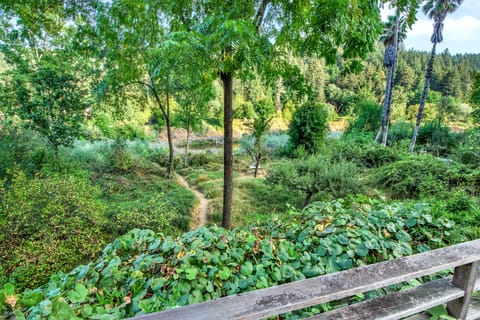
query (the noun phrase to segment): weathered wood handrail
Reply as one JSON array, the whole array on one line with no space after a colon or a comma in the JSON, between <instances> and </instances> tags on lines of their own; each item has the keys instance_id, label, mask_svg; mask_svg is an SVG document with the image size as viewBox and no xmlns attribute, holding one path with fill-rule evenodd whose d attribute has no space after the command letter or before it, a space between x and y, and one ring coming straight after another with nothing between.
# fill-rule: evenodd
<instances>
[{"instance_id":1,"label":"weathered wood handrail","mask_svg":"<svg viewBox=\"0 0 480 320\"><path fill-rule=\"evenodd\" d=\"M480 314L467 314L473 292L480 289L480 282L477 278L480 258L480 239L457 245L430 251L394 260L374 264L254 291L160 312L138 316L131 319L140 320L151 320L155 319L170 320L192 319L196 320L259 319L345 298L405 281L433 274L448 269L455 268L453 278L443 279L426 283L420 286L335 310L309 318L318 320L335 319L398 319L418 313L438 305L446 303L450 315L460 319L480 319Z\"/></svg>"}]
</instances>

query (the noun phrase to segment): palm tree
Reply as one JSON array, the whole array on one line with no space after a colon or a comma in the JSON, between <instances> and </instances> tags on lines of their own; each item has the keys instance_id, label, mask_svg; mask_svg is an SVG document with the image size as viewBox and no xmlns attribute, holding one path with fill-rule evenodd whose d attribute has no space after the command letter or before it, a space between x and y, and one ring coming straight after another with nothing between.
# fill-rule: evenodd
<instances>
[{"instance_id":1,"label":"palm tree","mask_svg":"<svg viewBox=\"0 0 480 320\"><path fill-rule=\"evenodd\" d=\"M380 39L385 45L384 61L384 65L387 69L387 74L385 94L381 118L381 123L375 139L378 143L383 135L382 144L386 146L390 113L393 90L394 78L394 74L398 49L398 44L402 42L406 37L406 26L405 19L399 15L399 11L397 8L397 16L388 16L388 20L385 24L384 32Z\"/></svg>"},{"instance_id":2,"label":"palm tree","mask_svg":"<svg viewBox=\"0 0 480 320\"><path fill-rule=\"evenodd\" d=\"M417 117L416 124L409 148L410 152L414 151L415 144L417 137L419 128L423 115L427 93L432 74L434 60L436 52L436 45L443 41L443 22L447 14L455 11L462 4L463 0L428 0L423 8L424 13L431 19L433 18L434 22L433 27L433 33L431 37L431 41L433 45L430 58L426 69L424 86L418 112Z\"/></svg>"}]
</instances>

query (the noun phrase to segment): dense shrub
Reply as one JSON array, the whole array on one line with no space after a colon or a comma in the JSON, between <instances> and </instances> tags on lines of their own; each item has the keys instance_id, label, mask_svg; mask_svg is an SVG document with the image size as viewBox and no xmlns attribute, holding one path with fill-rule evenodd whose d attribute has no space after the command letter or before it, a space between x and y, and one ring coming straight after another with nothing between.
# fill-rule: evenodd
<instances>
[{"instance_id":1,"label":"dense shrub","mask_svg":"<svg viewBox=\"0 0 480 320\"><path fill-rule=\"evenodd\" d=\"M291 189L300 191L305 193L304 206L308 204L312 196L320 192L324 196L343 197L349 194L360 193L362 189L362 184L359 178L359 171L357 167L354 163L342 161L331 161L325 157L314 155L303 159L287 160L283 160L276 163L269 168L266 178L266 183L272 185L281 185Z\"/></svg>"},{"instance_id":2,"label":"dense shrub","mask_svg":"<svg viewBox=\"0 0 480 320\"><path fill-rule=\"evenodd\" d=\"M50 144L43 138L33 131L21 127L11 123L4 122L0 124L0 146L2 153L2 160L0 164L0 169L5 175L9 170L10 174L17 167L29 175L31 175L40 170L48 157L53 154L53 150Z\"/></svg>"},{"instance_id":3,"label":"dense shrub","mask_svg":"<svg viewBox=\"0 0 480 320\"><path fill-rule=\"evenodd\" d=\"M320 149L325 140L328 127L327 124L327 117L328 117L325 106L322 104L312 102L314 101L309 101L296 110L293 115L290 124L288 133L290 138L290 142L294 148L302 147L307 153L314 153Z\"/></svg>"},{"instance_id":4,"label":"dense shrub","mask_svg":"<svg viewBox=\"0 0 480 320\"><path fill-rule=\"evenodd\" d=\"M444 219L432 219L430 206L423 204L405 205L398 203L387 204L379 202L358 203L351 207L340 201L314 204L302 213L292 213L289 219L280 220L272 219L267 225L228 230L217 227L203 228L187 233L176 239L146 230L134 230L116 240L105 248L101 257L88 265L80 266L68 274L59 273L53 276L48 284L39 289L23 292L14 296L17 300L15 307L17 314L33 318L57 318L61 311L67 317L113 318L118 319L198 302L343 270L362 265L400 257L442 246L459 240L453 223ZM13 307L3 302L0 309L4 314L10 314ZM330 304L323 306L324 311L333 308ZM4 295L7 290L13 291L11 287L2 290Z\"/></svg>"},{"instance_id":5,"label":"dense shrub","mask_svg":"<svg viewBox=\"0 0 480 320\"><path fill-rule=\"evenodd\" d=\"M437 121L431 121L426 123L419 128L417 143L424 150L437 156L444 156L449 154L453 150L460 141L460 136L450 131L449 127L442 124Z\"/></svg>"},{"instance_id":6,"label":"dense shrub","mask_svg":"<svg viewBox=\"0 0 480 320\"><path fill-rule=\"evenodd\" d=\"M477 128L466 131L464 134L464 138L461 144L457 148L453 150L452 158L466 165L473 167L477 167L480 162L480 128Z\"/></svg>"},{"instance_id":7,"label":"dense shrub","mask_svg":"<svg viewBox=\"0 0 480 320\"><path fill-rule=\"evenodd\" d=\"M336 161L344 160L353 162L360 167L367 168L375 168L400 160L403 152L393 148L386 148L379 144L372 141L360 144L352 142L348 140L340 140L329 144L328 150L331 158Z\"/></svg>"},{"instance_id":8,"label":"dense shrub","mask_svg":"<svg viewBox=\"0 0 480 320\"><path fill-rule=\"evenodd\" d=\"M105 222L103 215L104 206L98 201L99 190L90 185L87 180L72 176L51 176L47 178L27 179L23 173L18 173L13 178L9 187L3 191L0 200L0 236L2 244L0 248L0 259L7 275L20 287L35 287L47 280L51 273L61 270L67 271L79 263L95 257L98 253L106 238L101 232Z\"/></svg>"},{"instance_id":9,"label":"dense shrub","mask_svg":"<svg viewBox=\"0 0 480 320\"><path fill-rule=\"evenodd\" d=\"M187 159L187 163L189 167L200 168L204 168L208 170L216 170L220 169L223 164L223 155L219 154L215 154L211 152L205 151L207 152L189 154Z\"/></svg>"},{"instance_id":10,"label":"dense shrub","mask_svg":"<svg viewBox=\"0 0 480 320\"><path fill-rule=\"evenodd\" d=\"M10 148L8 142L2 139L0 141L0 179L6 178L8 174L12 171L15 166L15 161L13 153Z\"/></svg>"},{"instance_id":11,"label":"dense shrub","mask_svg":"<svg viewBox=\"0 0 480 320\"><path fill-rule=\"evenodd\" d=\"M132 155L127 149L126 141L122 139L123 140L116 140L111 147L110 153L108 155L108 161L112 170L122 171L126 171L130 169L134 163L134 160Z\"/></svg>"},{"instance_id":12,"label":"dense shrub","mask_svg":"<svg viewBox=\"0 0 480 320\"><path fill-rule=\"evenodd\" d=\"M439 193L447 189L448 173L447 174L448 165L443 161L428 155L416 156L412 155L395 162L386 165L376 169L373 178L375 184L385 189L391 197L398 199L413 198L418 198L422 195L426 195Z\"/></svg>"},{"instance_id":13,"label":"dense shrub","mask_svg":"<svg viewBox=\"0 0 480 320\"><path fill-rule=\"evenodd\" d=\"M349 126L347 129L346 133L367 132L375 132L379 129L381 114L381 107L374 102L366 101L362 101L355 105L355 116L354 120L350 122Z\"/></svg>"},{"instance_id":14,"label":"dense shrub","mask_svg":"<svg viewBox=\"0 0 480 320\"><path fill-rule=\"evenodd\" d=\"M393 124L389 127L388 138L388 143L389 145L393 145L398 143L403 140L410 140L413 134L413 131L414 127L412 123L402 121Z\"/></svg>"}]
</instances>

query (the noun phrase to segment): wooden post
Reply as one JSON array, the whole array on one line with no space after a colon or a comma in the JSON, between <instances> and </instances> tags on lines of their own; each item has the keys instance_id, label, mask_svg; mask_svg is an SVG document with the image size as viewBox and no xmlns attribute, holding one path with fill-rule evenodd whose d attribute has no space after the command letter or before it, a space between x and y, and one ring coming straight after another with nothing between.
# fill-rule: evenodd
<instances>
[{"instance_id":1,"label":"wooden post","mask_svg":"<svg viewBox=\"0 0 480 320\"><path fill-rule=\"evenodd\" d=\"M466 319L467 314L472 297L473 290L477 279L478 270L479 266L479 260L470 264L465 265L461 266L455 268L452 283L464 291L464 296L460 298L447 303L447 308L449 315L462 320Z\"/></svg>"}]
</instances>

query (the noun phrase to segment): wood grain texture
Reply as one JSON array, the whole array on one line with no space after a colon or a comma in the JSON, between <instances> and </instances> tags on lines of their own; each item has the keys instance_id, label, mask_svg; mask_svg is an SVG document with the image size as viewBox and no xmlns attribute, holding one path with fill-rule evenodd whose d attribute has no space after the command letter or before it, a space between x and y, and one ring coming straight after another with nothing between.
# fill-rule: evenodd
<instances>
[{"instance_id":1,"label":"wood grain texture","mask_svg":"<svg viewBox=\"0 0 480 320\"><path fill-rule=\"evenodd\" d=\"M467 265L460 266L455 268L453 279L452 281L454 285L458 287L464 291L464 295L460 298L456 299L452 301L447 304L447 310L449 311L449 315L462 320L466 319L467 314L471 300L477 277L479 262L477 261Z\"/></svg>"},{"instance_id":2,"label":"wood grain texture","mask_svg":"<svg viewBox=\"0 0 480 320\"><path fill-rule=\"evenodd\" d=\"M308 320L339 320L343 319L354 320L366 320L370 319L387 320L393 320L398 319L412 315L463 296L463 291L451 283L451 278L431 282L406 290L345 307L329 312L308 318Z\"/></svg>"},{"instance_id":3,"label":"wood grain texture","mask_svg":"<svg viewBox=\"0 0 480 320\"><path fill-rule=\"evenodd\" d=\"M471 263L480 260L480 239L453 246L439 249L394 260L388 261L335 273L241 294L152 314L134 317L138 320L151 320L155 319L170 320L188 319L193 320L259 319L311 306L336 300L404 281L435 273L444 270Z\"/></svg>"}]
</instances>

